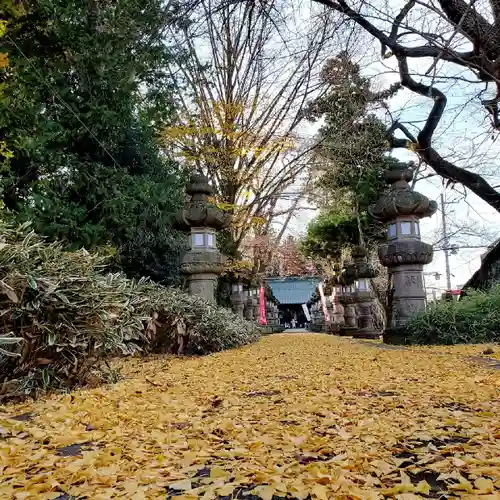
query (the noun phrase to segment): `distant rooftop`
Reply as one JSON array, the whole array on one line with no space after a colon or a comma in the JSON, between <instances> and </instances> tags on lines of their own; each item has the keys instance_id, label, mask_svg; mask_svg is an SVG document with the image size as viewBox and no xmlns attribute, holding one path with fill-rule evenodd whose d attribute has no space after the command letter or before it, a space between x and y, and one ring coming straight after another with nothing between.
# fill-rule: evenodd
<instances>
[{"instance_id":1,"label":"distant rooftop","mask_svg":"<svg viewBox=\"0 0 500 500\"><path fill-rule=\"evenodd\" d=\"M315 291L318 284L324 280L320 277L316 276L307 277L296 276L298 277L277 277L267 278L267 282L271 288L274 296L281 304L303 304L307 303Z\"/></svg>"}]
</instances>

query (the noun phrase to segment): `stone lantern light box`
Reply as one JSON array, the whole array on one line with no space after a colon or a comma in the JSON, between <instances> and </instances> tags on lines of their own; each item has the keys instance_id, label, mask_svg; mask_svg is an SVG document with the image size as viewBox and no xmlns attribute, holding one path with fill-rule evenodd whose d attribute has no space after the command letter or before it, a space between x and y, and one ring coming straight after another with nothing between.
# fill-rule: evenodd
<instances>
[{"instance_id":1,"label":"stone lantern light box","mask_svg":"<svg viewBox=\"0 0 500 500\"><path fill-rule=\"evenodd\" d=\"M190 241L190 245L192 250L199 250L203 249L209 251L215 250L217 248L216 243L216 233L213 228L205 227L198 227L200 228L193 227L191 229L191 233L189 237Z\"/></svg>"}]
</instances>

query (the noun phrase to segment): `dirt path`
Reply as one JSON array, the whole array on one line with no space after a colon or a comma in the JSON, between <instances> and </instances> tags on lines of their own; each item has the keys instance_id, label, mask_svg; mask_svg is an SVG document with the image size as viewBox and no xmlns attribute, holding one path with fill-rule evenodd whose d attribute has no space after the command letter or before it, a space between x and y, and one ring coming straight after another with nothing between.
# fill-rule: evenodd
<instances>
[{"instance_id":1,"label":"dirt path","mask_svg":"<svg viewBox=\"0 0 500 500\"><path fill-rule=\"evenodd\" d=\"M500 371L470 360L470 356L480 356L482 348L473 346L452 349L432 348L422 350L382 349L336 336L289 334L266 336L259 344L202 358L119 361L125 380L115 385L60 395L28 405L0 407L0 499L42 499L173 498L186 499L275 498L350 499L456 497L499 499L500 488Z\"/></svg>"}]
</instances>

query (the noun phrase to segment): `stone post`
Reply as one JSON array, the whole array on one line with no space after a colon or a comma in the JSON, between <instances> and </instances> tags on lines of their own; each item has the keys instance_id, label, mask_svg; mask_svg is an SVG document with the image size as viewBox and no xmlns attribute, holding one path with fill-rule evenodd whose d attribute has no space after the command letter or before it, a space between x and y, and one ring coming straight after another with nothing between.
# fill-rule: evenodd
<instances>
[{"instance_id":1,"label":"stone post","mask_svg":"<svg viewBox=\"0 0 500 500\"><path fill-rule=\"evenodd\" d=\"M186 190L187 194L190 195L190 199L176 216L174 225L178 229L189 233L189 239L190 249L184 256L181 263L181 272L187 276L189 294L199 296L211 302L215 302L215 287L218 275L224 270L225 257L218 251L216 243L216 233L229 225L231 218L217 207L209 202L209 197L213 194L213 190L205 176L196 174L192 176Z\"/></svg>"},{"instance_id":2,"label":"stone post","mask_svg":"<svg viewBox=\"0 0 500 500\"><path fill-rule=\"evenodd\" d=\"M426 306L426 297L423 279L423 266L431 262L433 257L433 251L432 246L421 241L420 236L419 219L432 216L437 211L437 203L419 193L412 190L409 184L413 177L413 164L398 163L385 172L385 180L391 186L390 191L382 196L369 210L372 217L379 221L387 224L387 231L388 243L379 247L379 257L382 264L388 268L393 287L389 323L384 334L384 342L394 344L406 343L404 328L410 317L417 312L424 310Z\"/></svg>"},{"instance_id":3,"label":"stone post","mask_svg":"<svg viewBox=\"0 0 500 500\"><path fill-rule=\"evenodd\" d=\"M366 249L362 247L354 247L352 254L355 262L357 279L356 284L356 302L358 306L358 330L352 335L356 338L379 338L381 334L374 329L373 306L373 294L370 279L375 277L376 273L374 269L368 262Z\"/></svg>"},{"instance_id":4,"label":"stone post","mask_svg":"<svg viewBox=\"0 0 500 500\"><path fill-rule=\"evenodd\" d=\"M232 311L236 314L241 318L245 317L243 313L245 304L244 305L243 286L241 283L232 284L232 292L230 298L232 305Z\"/></svg>"}]
</instances>

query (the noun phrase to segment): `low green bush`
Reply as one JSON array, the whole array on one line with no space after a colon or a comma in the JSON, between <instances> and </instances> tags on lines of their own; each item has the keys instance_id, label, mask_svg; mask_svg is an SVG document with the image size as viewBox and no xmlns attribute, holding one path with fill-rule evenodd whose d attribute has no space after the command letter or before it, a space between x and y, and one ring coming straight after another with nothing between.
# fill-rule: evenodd
<instances>
[{"instance_id":1,"label":"low green bush","mask_svg":"<svg viewBox=\"0 0 500 500\"><path fill-rule=\"evenodd\" d=\"M497 286L486 292L470 291L458 301L439 301L430 305L425 312L414 315L406 326L407 343L416 344L437 344L448 345L470 343L479 343L500 342L500 286Z\"/></svg>"},{"instance_id":2,"label":"low green bush","mask_svg":"<svg viewBox=\"0 0 500 500\"><path fill-rule=\"evenodd\" d=\"M86 251L66 252L59 243L48 243L25 226L20 228L0 227L0 398L24 395L35 395L41 390L72 387L85 382L87 375L92 371L95 379L96 362L109 356L145 353L205 354L243 345L257 340L260 334L257 326L241 319L228 310L209 303L200 298L191 296L176 288L167 288L145 279L137 281L128 279L120 274L106 274L106 258Z\"/></svg>"}]
</instances>

